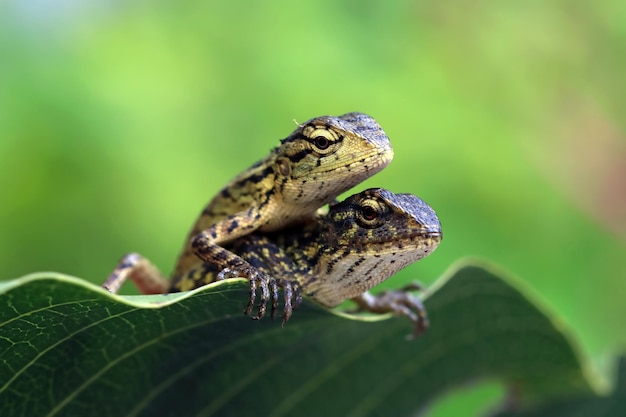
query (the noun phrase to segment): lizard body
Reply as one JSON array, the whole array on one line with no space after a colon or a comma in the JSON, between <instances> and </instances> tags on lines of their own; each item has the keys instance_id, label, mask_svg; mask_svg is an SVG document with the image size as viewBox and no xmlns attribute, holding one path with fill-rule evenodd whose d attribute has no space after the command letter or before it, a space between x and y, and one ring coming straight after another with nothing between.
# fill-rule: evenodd
<instances>
[{"instance_id":1,"label":"lizard body","mask_svg":"<svg viewBox=\"0 0 626 417\"><path fill-rule=\"evenodd\" d=\"M268 296L269 285L276 285L268 275L259 271L239 256L224 247L230 242L256 231L268 232L312 220L319 208L332 201L340 194L386 167L393 157L393 151L388 138L377 122L369 116L361 113L349 113L338 117L324 116L314 118L300 125L262 160L234 179L210 201L191 230L182 252L179 257L170 283L148 259L133 253L123 258L103 286L110 291L117 292L126 278L131 278L143 294L162 293L170 288L181 289L178 285L184 276L206 264L212 265L219 270L227 270L229 275L243 276L250 279L252 296L258 286L262 291L262 299ZM264 309L256 316L263 317Z\"/></svg>"},{"instance_id":2,"label":"lizard body","mask_svg":"<svg viewBox=\"0 0 626 417\"><path fill-rule=\"evenodd\" d=\"M256 268L269 274L282 282L285 294L284 322L288 320L302 293L326 307L333 307L348 299L352 299L363 309L376 312L393 312L408 316L415 323L418 334L427 327L426 315L419 299L410 295L407 291L393 291L374 296L366 292L408 265L432 253L437 247L442 237L440 223L433 209L416 196L408 194L396 194L384 189L368 189L331 206L328 213L301 227L286 228L276 232L263 234L259 233L250 234L231 243L228 247ZM219 279L219 270L208 263L181 278L173 289L187 290L201 286ZM274 291L272 295L272 312L276 309L277 295Z\"/></svg>"}]
</instances>

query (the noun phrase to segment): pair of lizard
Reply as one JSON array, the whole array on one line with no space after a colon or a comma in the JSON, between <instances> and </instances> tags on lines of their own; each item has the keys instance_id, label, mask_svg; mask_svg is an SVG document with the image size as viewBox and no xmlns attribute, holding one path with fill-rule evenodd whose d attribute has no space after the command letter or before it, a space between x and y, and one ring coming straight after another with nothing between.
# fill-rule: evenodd
<instances>
[{"instance_id":1,"label":"pair of lizard","mask_svg":"<svg viewBox=\"0 0 626 417\"><path fill-rule=\"evenodd\" d=\"M258 290L260 297L256 319L264 317L269 299L273 316L279 302L278 287L284 291L283 324L287 321L304 294L325 306L331 307L351 298L363 309L376 312L393 312L406 315L414 322L418 333L427 327L425 311L418 298L403 290L372 296L367 291L405 266L426 256L438 246L442 236L439 222L433 210L419 198L406 194L395 194L383 189L370 189L354 195L339 203L335 202L337 196L386 167L394 156L387 136L374 118L361 113L349 113L338 117L322 116L303 123L265 158L234 179L206 206L190 233L170 282L149 261L137 254L125 255L103 286L115 293L128 277L146 294L189 290L217 280L232 277L244 277L250 280L250 296L244 314L252 314ZM330 203L328 213L322 213L319 208Z\"/></svg>"}]
</instances>

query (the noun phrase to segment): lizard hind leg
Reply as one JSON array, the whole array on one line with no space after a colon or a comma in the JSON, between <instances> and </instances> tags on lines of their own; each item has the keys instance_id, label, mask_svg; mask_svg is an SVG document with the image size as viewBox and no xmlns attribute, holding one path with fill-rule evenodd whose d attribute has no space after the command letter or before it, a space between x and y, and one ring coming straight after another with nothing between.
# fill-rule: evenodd
<instances>
[{"instance_id":1,"label":"lizard hind leg","mask_svg":"<svg viewBox=\"0 0 626 417\"><path fill-rule=\"evenodd\" d=\"M117 293L125 281L130 278L135 284L142 294L161 294L166 292L169 287L169 282L153 264L145 258L135 253L131 253L124 256L102 286L106 290L113 293Z\"/></svg>"},{"instance_id":2,"label":"lizard hind leg","mask_svg":"<svg viewBox=\"0 0 626 417\"><path fill-rule=\"evenodd\" d=\"M429 326L429 322L425 308L419 298L409 293L408 289L415 290L414 284L411 284L403 289L397 290L385 291L376 295L366 292L351 299L358 305L360 310L376 313L393 313L397 315L403 315L409 318L414 325L414 332L413 336L418 336L425 332Z\"/></svg>"}]
</instances>

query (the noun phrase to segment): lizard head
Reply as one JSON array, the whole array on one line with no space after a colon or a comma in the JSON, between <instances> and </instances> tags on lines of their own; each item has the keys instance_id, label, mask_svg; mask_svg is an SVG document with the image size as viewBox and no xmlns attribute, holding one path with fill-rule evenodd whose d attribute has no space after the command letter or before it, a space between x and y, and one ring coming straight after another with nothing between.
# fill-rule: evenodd
<instances>
[{"instance_id":1,"label":"lizard head","mask_svg":"<svg viewBox=\"0 0 626 417\"><path fill-rule=\"evenodd\" d=\"M312 119L302 124L288 137L281 141L281 145L275 149L274 169L276 176L276 186L282 197L283 202L301 206L311 202L319 203L316 208L334 200L336 196L340 194L385 168L393 158L393 152L389 139L378 123L370 116L360 113L349 113L338 117L323 116Z\"/></svg>"},{"instance_id":2,"label":"lizard head","mask_svg":"<svg viewBox=\"0 0 626 417\"><path fill-rule=\"evenodd\" d=\"M355 297L390 277L402 268L427 256L437 248L442 238L441 225L433 209L421 199L411 194L395 194L385 189L373 188L354 195L331 207L321 234L321 243L327 253L319 258L321 263L318 267L318 278L311 288L318 298L326 301L329 306L339 303L345 299Z\"/></svg>"}]
</instances>

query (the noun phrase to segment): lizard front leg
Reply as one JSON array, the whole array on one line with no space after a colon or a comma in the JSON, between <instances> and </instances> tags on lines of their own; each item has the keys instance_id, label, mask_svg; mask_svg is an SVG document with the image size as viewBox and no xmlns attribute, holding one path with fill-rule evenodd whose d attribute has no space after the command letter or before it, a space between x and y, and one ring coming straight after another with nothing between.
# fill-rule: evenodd
<instances>
[{"instance_id":1,"label":"lizard front leg","mask_svg":"<svg viewBox=\"0 0 626 417\"><path fill-rule=\"evenodd\" d=\"M158 294L165 293L170 285L168 281L152 263L140 255L135 253L131 253L124 256L102 286L106 290L113 293L117 293L124 282L130 278L135 284L142 294Z\"/></svg>"},{"instance_id":2,"label":"lizard front leg","mask_svg":"<svg viewBox=\"0 0 626 417\"><path fill-rule=\"evenodd\" d=\"M283 327L290 318L294 309L300 305L302 301L302 287L298 275L298 267L285 251L283 247L279 245L269 237L263 235L251 234L237 241L234 246L234 250L241 255L242 258L251 265L260 270L270 272L275 279L272 280L270 287L272 302L271 318L274 318L278 305L278 288L282 288L284 296L283 318L282 323ZM247 307L251 308L252 302Z\"/></svg>"},{"instance_id":3,"label":"lizard front leg","mask_svg":"<svg viewBox=\"0 0 626 417\"><path fill-rule=\"evenodd\" d=\"M202 261L215 267L222 271L217 275L218 279L241 277L247 278L250 283L250 291L249 302L244 312L247 316L253 311L257 290L261 290L257 313L252 319L260 319L265 315L267 303L271 297L273 310L278 301L277 288L280 284L273 277L253 266L238 255L221 246L224 242L228 242L251 233L262 225L262 215L257 208L253 207L246 211L231 215L199 233L193 239L191 245L194 252Z\"/></svg>"}]
</instances>

